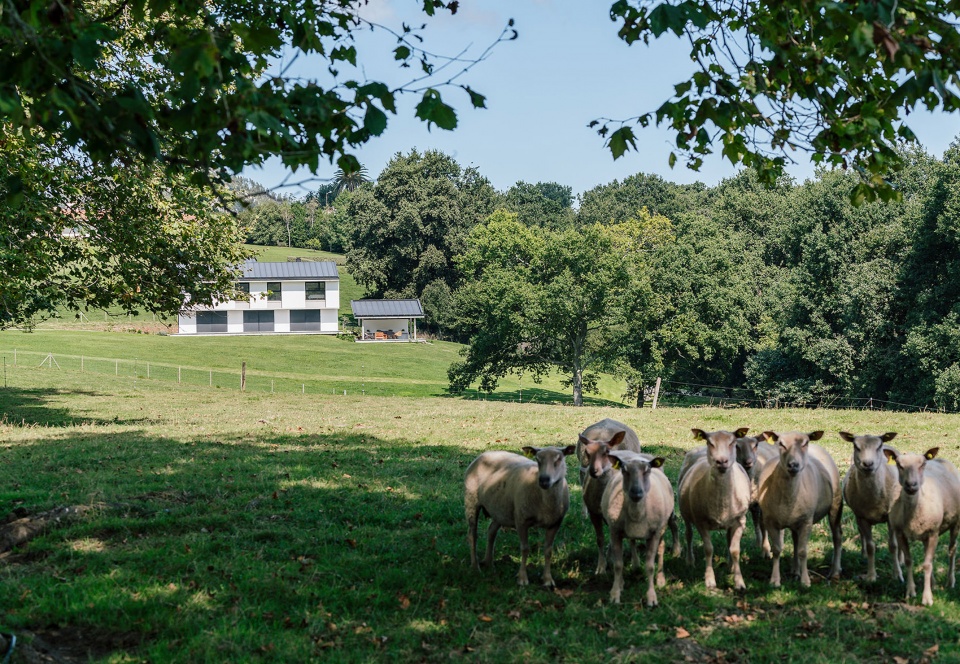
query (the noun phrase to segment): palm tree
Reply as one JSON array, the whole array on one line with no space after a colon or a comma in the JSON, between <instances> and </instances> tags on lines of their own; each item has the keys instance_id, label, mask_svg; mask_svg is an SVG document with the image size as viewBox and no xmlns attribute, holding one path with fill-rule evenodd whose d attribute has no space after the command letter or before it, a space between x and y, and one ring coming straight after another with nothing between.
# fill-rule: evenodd
<instances>
[{"instance_id":1,"label":"palm tree","mask_svg":"<svg viewBox=\"0 0 960 664\"><path fill-rule=\"evenodd\" d=\"M345 172L341 169L337 170L334 176L333 185L338 193L345 191L354 191L363 184L370 181L366 167L362 166L357 171L349 172Z\"/></svg>"}]
</instances>

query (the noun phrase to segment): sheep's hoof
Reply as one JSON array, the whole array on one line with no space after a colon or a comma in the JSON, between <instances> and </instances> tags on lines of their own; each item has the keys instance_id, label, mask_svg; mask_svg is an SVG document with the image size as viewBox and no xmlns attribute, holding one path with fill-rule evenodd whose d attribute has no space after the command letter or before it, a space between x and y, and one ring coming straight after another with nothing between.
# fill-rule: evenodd
<instances>
[{"instance_id":1,"label":"sheep's hoof","mask_svg":"<svg viewBox=\"0 0 960 664\"><path fill-rule=\"evenodd\" d=\"M619 594L615 594L611 593L610 599L611 603L615 604L619 604L621 603Z\"/></svg>"},{"instance_id":2,"label":"sheep's hoof","mask_svg":"<svg viewBox=\"0 0 960 664\"><path fill-rule=\"evenodd\" d=\"M653 608L658 606L658 602L657 598L655 594L651 595L653 596L648 595L646 602L648 608Z\"/></svg>"},{"instance_id":3,"label":"sheep's hoof","mask_svg":"<svg viewBox=\"0 0 960 664\"><path fill-rule=\"evenodd\" d=\"M545 588L549 588L551 589L556 587L556 586L555 582L551 579L546 579L548 580L544 580L543 585Z\"/></svg>"},{"instance_id":4,"label":"sheep's hoof","mask_svg":"<svg viewBox=\"0 0 960 664\"><path fill-rule=\"evenodd\" d=\"M932 596L928 597L924 596L921 602L923 606L932 606L933 602L933 600Z\"/></svg>"},{"instance_id":5,"label":"sheep's hoof","mask_svg":"<svg viewBox=\"0 0 960 664\"><path fill-rule=\"evenodd\" d=\"M746 590L746 586L744 581L741 579L736 581L735 582L735 590L739 591Z\"/></svg>"}]
</instances>

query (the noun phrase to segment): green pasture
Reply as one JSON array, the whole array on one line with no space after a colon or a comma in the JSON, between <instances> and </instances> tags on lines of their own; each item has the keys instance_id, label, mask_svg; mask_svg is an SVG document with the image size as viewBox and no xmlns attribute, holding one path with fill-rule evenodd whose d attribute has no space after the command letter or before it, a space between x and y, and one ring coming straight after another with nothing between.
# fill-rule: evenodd
<instances>
[{"instance_id":1,"label":"green pasture","mask_svg":"<svg viewBox=\"0 0 960 664\"><path fill-rule=\"evenodd\" d=\"M326 335L184 336L49 329L41 329L29 334L16 331L0 332L0 356L25 367L43 366L53 371L96 373L145 380L239 390L242 363L246 362L246 390L254 392L297 393L309 395L424 396L447 395L447 368L458 359L462 346L447 342L415 343L357 343ZM528 377L506 377L496 392L488 394L470 390L464 398L571 403L570 389L562 386L559 376L548 377L539 386ZM621 405L622 382L606 376L599 383L600 393L589 397L596 404ZM45 358L52 352L55 363Z\"/></svg>"},{"instance_id":2,"label":"green pasture","mask_svg":"<svg viewBox=\"0 0 960 664\"><path fill-rule=\"evenodd\" d=\"M512 531L499 535L493 570L471 571L465 539L461 484L467 463L483 450L573 443L578 432L601 417L615 417L635 427L648 450L667 457L666 473L674 479L684 452L693 445L690 427L826 430L823 442L845 472L851 450L835 433L898 431L897 446L917 452L938 445L944 457L960 463L960 416L866 411L579 408L430 397L301 396L250 392L22 366L8 367L10 387L0 390L0 521L72 504L88 508L81 517L64 522L0 558L0 633L19 635L22 644L43 643L80 662L379 662L383 661L678 662L892 662L957 661L960 656L960 590L945 588L945 541L938 550L934 607L905 604L903 587L892 578L885 544L878 545L878 582L869 584L857 579L865 570L850 511L844 513L843 577L827 582L830 548L827 530L818 525L811 546L812 588L802 590L791 577L779 591L768 587L770 562L760 558L750 526L744 538L745 592L736 593L720 553L717 592L704 589L702 554L694 568L670 557L658 609L643 607L643 570L628 568L622 606L607 603L611 576L594 577L596 555L591 528L580 512L576 469L570 464L571 505L558 539L553 567L558 589L540 587L542 531L532 533L531 587L516 586L519 544Z\"/></svg>"}]
</instances>

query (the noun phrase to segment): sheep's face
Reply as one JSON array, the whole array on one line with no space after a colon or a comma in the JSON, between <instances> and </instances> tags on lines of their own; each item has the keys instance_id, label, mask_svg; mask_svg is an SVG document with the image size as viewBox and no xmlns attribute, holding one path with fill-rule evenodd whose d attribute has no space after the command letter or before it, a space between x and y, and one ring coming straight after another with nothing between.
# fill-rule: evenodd
<instances>
[{"instance_id":1,"label":"sheep's face","mask_svg":"<svg viewBox=\"0 0 960 664\"><path fill-rule=\"evenodd\" d=\"M898 453L886 447L884 453L888 459L896 463L899 475L899 481L904 493L910 496L914 496L918 494L923 485L925 468L928 460L935 458L939 448L932 448L924 454L904 453Z\"/></svg>"},{"instance_id":2,"label":"sheep's face","mask_svg":"<svg viewBox=\"0 0 960 664\"><path fill-rule=\"evenodd\" d=\"M575 453L575 447L571 445L564 448L552 447L541 448L527 447L522 448L524 455L536 461L538 466L538 485L546 491L565 478L566 472L565 456Z\"/></svg>"},{"instance_id":3,"label":"sheep's face","mask_svg":"<svg viewBox=\"0 0 960 664\"><path fill-rule=\"evenodd\" d=\"M758 437L745 436L736 438L736 461L748 471L754 467L757 461L757 449L761 439Z\"/></svg>"},{"instance_id":4,"label":"sheep's face","mask_svg":"<svg viewBox=\"0 0 960 664\"><path fill-rule=\"evenodd\" d=\"M866 474L872 474L883 464L887 462L884 456L884 444L896 436L896 432L889 432L881 436L869 435L856 436L847 432L840 432L841 438L853 444L853 457L854 463L858 470Z\"/></svg>"},{"instance_id":5,"label":"sheep's face","mask_svg":"<svg viewBox=\"0 0 960 664\"><path fill-rule=\"evenodd\" d=\"M613 467L622 471L623 489L629 499L635 503L640 503L649 492L650 488L650 477L653 469L661 467L665 461L663 457L656 457L652 459L632 452L613 452L611 455Z\"/></svg>"},{"instance_id":6,"label":"sheep's face","mask_svg":"<svg viewBox=\"0 0 960 664\"><path fill-rule=\"evenodd\" d=\"M617 448L625 437L625 432L618 432L609 441L590 440L581 435L579 441L582 449L583 467L594 478L598 478L611 469L610 451Z\"/></svg>"},{"instance_id":7,"label":"sheep's face","mask_svg":"<svg viewBox=\"0 0 960 664\"><path fill-rule=\"evenodd\" d=\"M721 474L725 474L737 461L736 451L737 447L736 441L738 437L746 434L747 428L742 428L733 433L725 431L705 432L700 429L693 429L694 439L705 441L707 449L707 459L711 467Z\"/></svg>"},{"instance_id":8,"label":"sheep's face","mask_svg":"<svg viewBox=\"0 0 960 664\"><path fill-rule=\"evenodd\" d=\"M796 476L805 468L809 443L813 440L819 440L823 434L823 430L810 433L791 432L780 434L773 432L765 432L764 435L770 443L778 445L780 454L779 464L791 477Z\"/></svg>"}]
</instances>

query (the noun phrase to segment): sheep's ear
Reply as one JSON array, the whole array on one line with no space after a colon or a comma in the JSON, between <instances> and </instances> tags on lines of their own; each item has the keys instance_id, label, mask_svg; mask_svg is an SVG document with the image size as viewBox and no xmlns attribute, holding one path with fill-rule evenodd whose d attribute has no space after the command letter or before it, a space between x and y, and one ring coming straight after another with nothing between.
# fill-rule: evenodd
<instances>
[{"instance_id":1,"label":"sheep's ear","mask_svg":"<svg viewBox=\"0 0 960 664\"><path fill-rule=\"evenodd\" d=\"M610 455L611 467L616 470L620 470L622 465L620 459L615 455Z\"/></svg>"},{"instance_id":2,"label":"sheep's ear","mask_svg":"<svg viewBox=\"0 0 960 664\"><path fill-rule=\"evenodd\" d=\"M706 433L702 429L694 428L690 430L693 432L694 440L706 440L707 438Z\"/></svg>"},{"instance_id":3,"label":"sheep's ear","mask_svg":"<svg viewBox=\"0 0 960 664\"><path fill-rule=\"evenodd\" d=\"M665 458L661 457L654 457L650 462L650 466L653 468L658 468L662 467L665 462Z\"/></svg>"},{"instance_id":4,"label":"sheep's ear","mask_svg":"<svg viewBox=\"0 0 960 664\"><path fill-rule=\"evenodd\" d=\"M762 435L767 442L772 445L776 443L779 439L778 435L772 431L765 431Z\"/></svg>"},{"instance_id":5,"label":"sheep's ear","mask_svg":"<svg viewBox=\"0 0 960 664\"><path fill-rule=\"evenodd\" d=\"M842 439L847 442L851 442L852 443L854 439L854 435L848 432L842 431L840 431L839 434Z\"/></svg>"},{"instance_id":6,"label":"sheep's ear","mask_svg":"<svg viewBox=\"0 0 960 664\"><path fill-rule=\"evenodd\" d=\"M579 436L579 444L583 446L589 445L591 441L581 434Z\"/></svg>"},{"instance_id":7,"label":"sheep's ear","mask_svg":"<svg viewBox=\"0 0 960 664\"><path fill-rule=\"evenodd\" d=\"M569 445L565 447L562 450L563 455L566 456L573 454L575 451L575 446L573 445Z\"/></svg>"},{"instance_id":8,"label":"sheep's ear","mask_svg":"<svg viewBox=\"0 0 960 664\"><path fill-rule=\"evenodd\" d=\"M620 431L613 435L607 444L611 448L615 447L621 443L624 439L626 431Z\"/></svg>"},{"instance_id":9,"label":"sheep's ear","mask_svg":"<svg viewBox=\"0 0 960 664\"><path fill-rule=\"evenodd\" d=\"M738 438L742 438L746 436L746 435L749 431L749 427L744 427L737 429L734 433L735 437Z\"/></svg>"},{"instance_id":10,"label":"sheep's ear","mask_svg":"<svg viewBox=\"0 0 960 664\"><path fill-rule=\"evenodd\" d=\"M531 459L535 457L538 450L536 448L528 446L524 446L521 451L524 456Z\"/></svg>"},{"instance_id":11,"label":"sheep's ear","mask_svg":"<svg viewBox=\"0 0 960 664\"><path fill-rule=\"evenodd\" d=\"M888 458L888 464L892 464L896 463L897 453L893 450L885 448L884 447L883 452Z\"/></svg>"},{"instance_id":12,"label":"sheep's ear","mask_svg":"<svg viewBox=\"0 0 960 664\"><path fill-rule=\"evenodd\" d=\"M752 440L751 447L753 451L757 451L760 441L760 437L753 437Z\"/></svg>"},{"instance_id":13,"label":"sheep's ear","mask_svg":"<svg viewBox=\"0 0 960 664\"><path fill-rule=\"evenodd\" d=\"M885 433L881 436L880 437L883 442L888 442L893 439L897 436L897 432L888 432L886 433Z\"/></svg>"},{"instance_id":14,"label":"sheep's ear","mask_svg":"<svg viewBox=\"0 0 960 664\"><path fill-rule=\"evenodd\" d=\"M935 447L928 450L924 453L924 457L928 460L932 459L936 457L939 451L939 447Z\"/></svg>"},{"instance_id":15,"label":"sheep's ear","mask_svg":"<svg viewBox=\"0 0 960 664\"><path fill-rule=\"evenodd\" d=\"M824 435L824 431L815 431L808 434L809 439L812 441L816 441L821 439Z\"/></svg>"}]
</instances>

